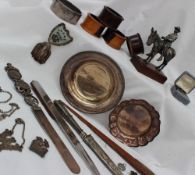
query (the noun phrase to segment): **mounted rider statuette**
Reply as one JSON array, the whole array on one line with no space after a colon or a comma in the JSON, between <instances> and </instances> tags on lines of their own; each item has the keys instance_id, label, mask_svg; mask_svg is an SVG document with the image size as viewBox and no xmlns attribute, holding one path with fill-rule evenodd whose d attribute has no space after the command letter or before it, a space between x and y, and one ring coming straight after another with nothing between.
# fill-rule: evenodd
<instances>
[{"instance_id":1,"label":"mounted rider statuette","mask_svg":"<svg viewBox=\"0 0 195 175\"><path fill-rule=\"evenodd\" d=\"M147 57L145 60L136 54L143 53L144 48L139 52L136 51L141 49L138 48L143 48L143 43L140 37L139 40L134 37L128 37L127 39L127 43L130 53L132 57L131 61L136 69L141 73L158 82L163 84L167 79L167 77L162 73L162 69L175 57L176 53L175 49L173 48L172 47L172 43L177 40L178 36L178 33L180 33L180 27L175 27L174 32L164 37L160 37L157 31L152 28L149 36L146 43L149 46L153 45L151 50L147 55L146 53ZM157 61L161 61L160 65L157 66L151 63L152 60L157 57L158 53L160 55L157 59ZM137 41L136 43L134 42Z\"/></svg>"}]
</instances>

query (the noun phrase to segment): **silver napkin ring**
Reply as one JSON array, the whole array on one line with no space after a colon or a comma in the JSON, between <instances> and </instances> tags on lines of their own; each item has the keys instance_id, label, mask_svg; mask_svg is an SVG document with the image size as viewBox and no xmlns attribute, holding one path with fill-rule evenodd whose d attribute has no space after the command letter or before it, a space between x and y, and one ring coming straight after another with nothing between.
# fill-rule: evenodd
<instances>
[{"instance_id":1,"label":"silver napkin ring","mask_svg":"<svg viewBox=\"0 0 195 175\"><path fill-rule=\"evenodd\" d=\"M51 10L60 18L72 24L76 24L80 18L82 14L80 10L74 5L68 1L66 0L54 0L51 6Z\"/></svg>"}]
</instances>

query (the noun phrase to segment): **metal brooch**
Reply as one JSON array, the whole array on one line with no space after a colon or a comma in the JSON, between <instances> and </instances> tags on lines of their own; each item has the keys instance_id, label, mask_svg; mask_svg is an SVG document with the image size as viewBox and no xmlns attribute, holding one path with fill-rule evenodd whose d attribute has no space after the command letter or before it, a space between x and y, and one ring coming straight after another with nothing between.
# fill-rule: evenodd
<instances>
[{"instance_id":1,"label":"metal brooch","mask_svg":"<svg viewBox=\"0 0 195 175\"><path fill-rule=\"evenodd\" d=\"M15 124L11 130L6 129L3 133L0 134L0 151L5 150L11 150L9 151L13 150L22 152L23 146L25 142L24 134L25 130L25 123L21 118L17 118L15 121ZM23 125L22 137L22 141L23 140L21 144L16 143L16 139L13 137L14 131L17 125Z\"/></svg>"},{"instance_id":2,"label":"metal brooch","mask_svg":"<svg viewBox=\"0 0 195 175\"><path fill-rule=\"evenodd\" d=\"M118 163L118 167L121 171L125 171L126 169L126 164L122 163Z\"/></svg>"},{"instance_id":3,"label":"metal brooch","mask_svg":"<svg viewBox=\"0 0 195 175\"><path fill-rule=\"evenodd\" d=\"M71 42L72 42L73 38L70 36L69 32L66 28L65 24L64 23L60 23L62 24L59 24L55 27L52 30L50 34L47 42L38 43L33 49L31 53L33 58L38 62L41 64L45 63L51 54L51 45L59 46L63 46Z\"/></svg>"},{"instance_id":4,"label":"metal brooch","mask_svg":"<svg viewBox=\"0 0 195 175\"><path fill-rule=\"evenodd\" d=\"M49 144L47 140L45 139L40 138L42 137L35 137L37 138L33 140L29 149L40 156L40 157L44 157L47 152L48 152Z\"/></svg>"}]
</instances>

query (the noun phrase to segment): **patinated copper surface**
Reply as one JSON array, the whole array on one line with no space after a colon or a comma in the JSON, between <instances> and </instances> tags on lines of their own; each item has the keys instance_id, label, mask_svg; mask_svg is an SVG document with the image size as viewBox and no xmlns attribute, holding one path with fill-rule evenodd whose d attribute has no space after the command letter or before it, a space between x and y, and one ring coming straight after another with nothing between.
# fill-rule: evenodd
<instances>
[{"instance_id":1,"label":"patinated copper surface","mask_svg":"<svg viewBox=\"0 0 195 175\"><path fill-rule=\"evenodd\" d=\"M119 50L126 39L125 35L119 31L118 30L114 30L110 28L109 27L103 35L103 38L108 45L115 49L118 49Z\"/></svg>"},{"instance_id":2,"label":"patinated copper surface","mask_svg":"<svg viewBox=\"0 0 195 175\"><path fill-rule=\"evenodd\" d=\"M158 134L160 130L160 126L159 113L147 102L143 100L138 100L132 99L134 100L124 101L122 102L111 112L109 120L109 124L110 130L113 136L114 136L121 142L126 144L126 145L135 147L139 146L143 146L154 139L154 137Z\"/></svg>"},{"instance_id":3,"label":"patinated copper surface","mask_svg":"<svg viewBox=\"0 0 195 175\"><path fill-rule=\"evenodd\" d=\"M101 36L101 34L105 28L105 25L100 21L98 17L94 15L89 13L83 22L82 24L81 22L81 26L85 31L94 36L99 37Z\"/></svg>"},{"instance_id":4,"label":"patinated copper surface","mask_svg":"<svg viewBox=\"0 0 195 175\"><path fill-rule=\"evenodd\" d=\"M108 56L98 52L89 51L87 52L82 52L77 54L73 56L67 61L62 70L60 78L60 82L63 95L70 104L79 110L88 113L101 113L111 109L119 102L123 94L124 88L124 78L122 73L120 69L116 63Z\"/></svg>"}]
</instances>

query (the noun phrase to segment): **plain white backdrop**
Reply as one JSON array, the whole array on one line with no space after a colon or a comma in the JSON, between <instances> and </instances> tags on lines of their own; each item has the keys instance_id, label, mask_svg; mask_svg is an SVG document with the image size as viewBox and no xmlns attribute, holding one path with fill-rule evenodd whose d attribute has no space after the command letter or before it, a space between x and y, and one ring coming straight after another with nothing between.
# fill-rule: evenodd
<instances>
[{"instance_id":1,"label":"plain white backdrop","mask_svg":"<svg viewBox=\"0 0 195 175\"><path fill-rule=\"evenodd\" d=\"M161 128L160 134L154 140L146 146L137 148L130 148L120 143L109 134L108 121L109 112L97 115L91 115L83 114L88 120L126 150L153 170L158 175L193 175L195 171L195 92L192 92L189 96L192 102L186 107L171 96L170 89L173 84L175 79L184 71L188 71L195 75L195 47L194 43L195 39L194 21L195 11L195 1L191 0L98 0L72 0L71 2L80 8L83 13L82 17L76 26L66 23L67 27L74 39L74 41L68 45L60 47L52 46L52 54L48 61L44 65L40 65L33 60L30 53L36 43L46 41L52 28L63 21L54 15L50 9L51 0L0 0L0 86L4 89L11 91L13 94L13 102L17 102L21 108L10 118L0 122L0 129L1 133L5 128L11 128L14 123L14 119L20 117L24 119L26 123L26 143L22 153L5 151L0 152L0 174L5 175L70 175L72 174L66 166L51 141L44 132L31 112L30 107L23 102L23 98L15 91L14 86L4 70L5 65L9 62L19 69L23 75L23 79L29 83L33 80L38 80L46 90L52 99L64 99L61 93L59 82L59 77L62 66L72 55L82 51L92 50L102 52L113 58L120 66L124 74L126 83L124 95L121 100L126 100L134 98L147 100L160 112ZM181 32L178 39L173 45L177 53L177 55L163 71L167 75L168 79L164 85L162 85L138 73L130 62L128 50L125 43L120 51L115 50L106 45L103 39L99 39L95 38L83 31L79 24L83 21L88 12L98 15L104 5L110 6L122 15L125 19L119 28L127 36L137 33L141 34L144 44L152 26L156 29L161 36L166 35L174 31L174 26L181 26ZM43 160L29 150L30 143L37 135L47 139L50 144L49 152ZM82 175L90 175L91 173L53 121L49 119L80 165ZM82 127L89 133L91 133L100 144L111 157L116 164L120 162L125 163L125 161L121 158L83 124L77 120ZM83 144L93 159L102 175L109 175L110 173L90 150ZM127 165L126 175L133 169ZM145 46L145 52L149 52L151 48ZM19 137L20 130L15 134Z\"/></svg>"}]
</instances>

